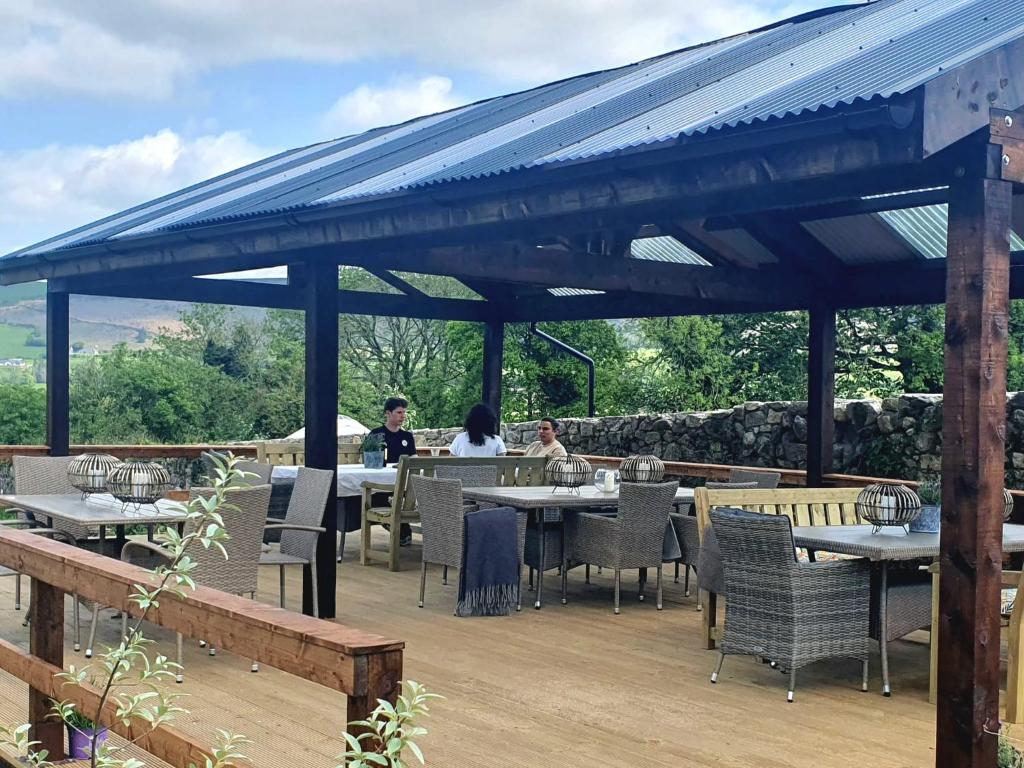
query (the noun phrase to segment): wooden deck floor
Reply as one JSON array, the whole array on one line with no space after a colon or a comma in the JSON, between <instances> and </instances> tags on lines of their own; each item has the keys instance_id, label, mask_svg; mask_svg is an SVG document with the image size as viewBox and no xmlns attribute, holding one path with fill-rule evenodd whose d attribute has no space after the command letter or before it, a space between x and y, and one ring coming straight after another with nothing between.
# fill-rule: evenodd
<instances>
[{"instance_id":1,"label":"wooden deck floor","mask_svg":"<svg viewBox=\"0 0 1024 768\"><path fill-rule=\"evenodd\" d=\"M909 640L891 645L893 698L881 697L877 655L872 661L871 692L860 693L857 662L823 663L800 673L795 704L785 702L785 677L752 659L728 658L719 685L707 682L716 654L699 648L700 615L678 585L667 579L665 611L656 612L652 592L646 604L624 599L621 616L611 615L611 579L595 575L593 585L583 585L582 572L571 575L569 605L559 605L555 578L548 578L546 608L501 618L457 619L452 616L457 586L441 586L439 569L430 571L425 609L416 608L419 547L403 550L407 571L392 573L382 566L358 566L353 535L338 580L339 621L407 641L405 674L447 698L435 705L422 745L429 765L450 768L508 768L673 766L813 767L828 766L925 766L933 764L934 710L927 702L927 645ZM344 717L344 697L271 668L252 675L245 660L222 653L212 659L194 643L187 644L185 693L193 713L178 725L202 737L221 727L248 735L255 742L249 750L256 765L295 768L334 766ZM20 615L12 610L13 579L0 579L0 634L27 643ZM269 568L262 575L260 600L277 600L277 573ZM100 639L113 642L120 624L104 612ZM156 627L150 634L173 651L172 637ZM290 578L290 606L298 606L298 579ZM0 680L0 698L19 689L14 682ZM81 660L68 647L68 663Z\"/></svg>"}]
</instances>

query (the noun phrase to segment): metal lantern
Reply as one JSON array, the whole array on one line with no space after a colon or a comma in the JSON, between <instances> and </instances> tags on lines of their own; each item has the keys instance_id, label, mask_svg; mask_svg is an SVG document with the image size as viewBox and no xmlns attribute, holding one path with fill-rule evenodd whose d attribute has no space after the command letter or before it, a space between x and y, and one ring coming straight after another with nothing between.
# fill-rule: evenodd
<instances>
[{"instance_id":1,"label":"metal lantern","mask_svg":"<svg viewBox=\"0 0 1024 768\"><path fill-rule=\"evenodd\" d=\"M915 491L902 485L891 483L880 483L867 486L858 495L855 507L859 517L872 525L874 534L883 527L892 526L905 528L921 514L921 502Z\"/></svg>"},{"instance_id":2,"label":"metal lantern","mask_svg":"<svg viewBox=\"0 0 1024 768\"><path fill-rule=\"evenodd\" d=\"M82 492L83 498L94 493L107 493L107 477L109 473L121 461L117 457L107 454L87 453L79 456L69 463L67 475L70 484Z\"/></svg>"},{"instance_id":3,"label":"metal lantern","mask_svg":"<svg viewBox=\"0 0 1024 768\"><path fill-rule=\"evenodd\" d=\"M640 483L658 483L664 478L665 466L661 459L652 455L633 455L624 460L620 466L620 477L623 482Z\"/></svg>"},{"instance_id":4,"label":"metal lantern","mask_svg":"<svg viewBox=\"0 0 1024 768\"><path fill-rule=\"evenodd\" d=\"M545 473L549 482L555 486L555 491L559 488L565 488L571 493L579 494L579 487L590 481L592 473L591 465L585 459L570 454L565 457L558 457L549 459L545 467Z\"/></svg>"},{"instance_id":5,"label":"metal lantern","mask_svg":"<svg viewBox=\"0 0 1024 768\"><path fill-rule=\"evenodd\" d=\"M129 460L117 464L107 476L107 486L111 494L125 505L132 504L137 507L144 504L153 504L162 496L163 492L173 487L171 477L167 469L159 464L143 460Z\"/></svg>"},{"instance_id":6,"label":"metal lantern","mask_svg":"<svg viewBox=\"0 0 1024 768\"><path fill-rule=\"evenodd\" d=\"M1008 521L1012 514L1014 507L1014 498L1008 489L1004 488L1003 490L1004 504L1004 512L1003 517L1004 521Z\"/></svg>"}]
</instances>

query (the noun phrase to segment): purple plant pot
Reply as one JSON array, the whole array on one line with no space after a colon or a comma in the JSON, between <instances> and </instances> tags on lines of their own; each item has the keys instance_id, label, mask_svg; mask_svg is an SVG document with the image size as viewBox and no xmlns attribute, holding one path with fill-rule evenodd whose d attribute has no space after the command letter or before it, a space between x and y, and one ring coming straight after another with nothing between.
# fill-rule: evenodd
<instances>
[{"instance_id":1,"label":"purple plant pot","mask_svg":"<svg viewBox=\"0 0 1024 768\"><path fill-rule=\"evenodd\" d=\"M91 755L91 743L93 730L85 729L81 731L74 729L68 726L69 757L75 759L89 759ZM108 734L108 730L104 729L99 732L97 739L97 743L101 743L107 740Z\"/></svg>"}]
</instances>

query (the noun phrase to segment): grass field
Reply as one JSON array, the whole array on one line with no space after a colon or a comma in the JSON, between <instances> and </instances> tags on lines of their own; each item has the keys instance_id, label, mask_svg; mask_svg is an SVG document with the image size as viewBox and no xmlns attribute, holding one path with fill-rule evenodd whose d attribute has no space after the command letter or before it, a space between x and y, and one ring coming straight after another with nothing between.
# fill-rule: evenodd
<instances>
[{"instance_id":1,"label":"grass field","mask_svg":"<svg viewBox=\"0 0 1024 768\"><path fill-rule=\"evenodd\" d=\"M4 324L0 324L0 358L16 358L39 359L45 356L45 347L39 346L26 346L26 342L32 330L27 327Z\"/></svg>"}]
</instances>

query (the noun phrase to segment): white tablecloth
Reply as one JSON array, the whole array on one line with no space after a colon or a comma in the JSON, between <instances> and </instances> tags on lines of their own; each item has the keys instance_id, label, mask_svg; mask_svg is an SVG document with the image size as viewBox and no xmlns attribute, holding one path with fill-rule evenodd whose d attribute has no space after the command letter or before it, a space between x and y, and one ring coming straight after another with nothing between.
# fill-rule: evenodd
<instances>
[{"instance_id":1,"label":"white tablecloth","mask_svg":"<svg viewBox=\"0 0 1024 768\"><path fill-rule=\"evenodd\" d=\"M349 496L360 496L362 492L361 483L367 481L392 484L396 481L397 469L394 465L376 469L367 469L361 464L344 464L337 467L337 493L338 497ZM293 479L297 476L299 466L274 466L272 474L272 480Z\"/></svg>"}]
</instances>

